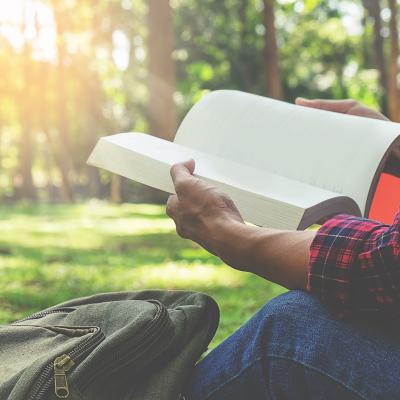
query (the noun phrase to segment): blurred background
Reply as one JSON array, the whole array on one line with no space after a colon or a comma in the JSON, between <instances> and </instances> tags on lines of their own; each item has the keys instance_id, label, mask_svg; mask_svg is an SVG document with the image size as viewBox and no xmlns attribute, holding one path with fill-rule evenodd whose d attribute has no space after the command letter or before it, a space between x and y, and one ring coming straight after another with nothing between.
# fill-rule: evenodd
<instances>
[{"instance_id":1,"label":"blurred background","mask_svg":"<svg viewBox=\"0 0 400 400\"><path fill-rule=\"evenodd\" d=\"M208 91L223 88L237 89L292 101L297 96L335 98L353 97L373 107L380 108L394 120L399 120L398 58L399 54L396 0L147 0L1 0L0 5L0 199L7 203L23 200L31 202L73 202L91 198L110 199L114 202L159 200L159 194L86 166L85 161L99 136L129 130L143 131L168 139L173 139L177 125L192 104Z\"/></svg>"},{"instance_id":2,"label":"blurred background","mask_svg":"<svg viewBox=\"0 0 400 400\"><path fill-rule=\"evenodd\" d=\"M233 271L193 243L176 237L172 222L166 218L163 207L155 205L165 200L164 194L87 166L85 162L99 136L130 130L146 132L171 140L179 123L189 108L208 91L218 89L237 89L293 102L296 97L355 98L400 122L398 5L396 0L50 0L0 0L0 321L7 322L65 299L103 291L141 289L145 287L188 288L206 291L216 297L222 308L222 322L216 343L236 327L260 305L284 289L255 277Z\"/></svg>"}]
</instances>

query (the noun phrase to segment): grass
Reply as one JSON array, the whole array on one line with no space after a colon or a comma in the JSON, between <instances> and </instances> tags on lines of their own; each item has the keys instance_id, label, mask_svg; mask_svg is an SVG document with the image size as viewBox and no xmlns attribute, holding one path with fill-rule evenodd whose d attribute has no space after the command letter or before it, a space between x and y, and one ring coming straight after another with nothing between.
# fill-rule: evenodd
<instances>
[{"instance_id":1,"label":"grass","mask_svg":"<svg viewBox=\"0 0 400 400\"><path fill-rule=\"evenodd\" d=\"M82 205L30 206L0 207L0 323L7 323L67 299L102 292L151 288L186 289L206 292L216 299L221 308L221 322L213 346L235 330L265 302L282 292L282 288L252 275L233 270L192 242L178 237L175 232L173 222L166 217L163 207L152 205L127 205L115 206L97 202L92 202Z\"/></svg>"}]
</instances>

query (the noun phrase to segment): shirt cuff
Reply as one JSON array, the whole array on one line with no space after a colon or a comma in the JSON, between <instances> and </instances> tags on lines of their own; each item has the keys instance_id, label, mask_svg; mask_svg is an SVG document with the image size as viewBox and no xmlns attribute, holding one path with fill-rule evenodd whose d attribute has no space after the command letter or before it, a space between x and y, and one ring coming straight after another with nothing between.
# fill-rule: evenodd
<instances>
[{"instance_id":1,"label":"shirt cuff","mask_svg":"<svg viewBox=\"0 0 400 400\"><path fill-rule=\"evenodd\" d=\"M344 214L340 214L335 216L324 223L318 231L310 247L310 257L307 290L317 296L325 303L335 309L336 313L341 317L349 317L352 313L352 289L353 277L356 272L359 254L363 251L363 246L366 240L374 229L381 224L374 221Z\"/></svg>"}]
</instances>

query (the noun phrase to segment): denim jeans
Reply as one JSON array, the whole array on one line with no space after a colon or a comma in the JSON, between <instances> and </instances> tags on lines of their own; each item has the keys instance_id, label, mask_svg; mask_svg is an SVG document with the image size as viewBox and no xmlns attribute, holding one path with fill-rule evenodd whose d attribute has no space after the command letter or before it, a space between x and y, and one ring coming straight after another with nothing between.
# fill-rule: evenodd
<instances>
[{"instance_id":1,"label":"denim jeans","mask_svg":"<svg viewBox=\"0 0 400 400\"><path fill-rule=\"evenodd\" d=\"M262 400L285 400L300 399L343 400L352 399L385 400L400 399L400 331L395 323L390 327L368 323L356 322L345 322L337 319L312 295L299 291L291 291L272 300L237 331L206 356L196 367L185 394L187 400Z\"/></svg>"}]
</instances>

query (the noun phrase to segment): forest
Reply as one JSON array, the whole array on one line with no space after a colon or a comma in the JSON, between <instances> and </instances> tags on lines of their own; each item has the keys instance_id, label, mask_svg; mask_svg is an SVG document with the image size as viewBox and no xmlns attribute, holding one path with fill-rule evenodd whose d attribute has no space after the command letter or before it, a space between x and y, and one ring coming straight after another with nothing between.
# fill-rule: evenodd
<instances>
[{"instance_id":1,"label":"forest","mask_svg":"<svg viewBox=\"0 0 400 400\"><path fill-rule=\"evenodd\" d=\"M124 131L143 131L172 141L178 124L187 111L203 94L215 89L238 89L292 102L298 96L313 98L354 98L368 105L381 110L393 120L400 121L400 109L398 5L396 0L91 0L15 0L0 3L0 198L2 203L78 203L90 198L110 200L115 203L128 202L158 202L165 198L153 190L87 166L85 161L99 136Z\"/></svg>"}]
</instances>

